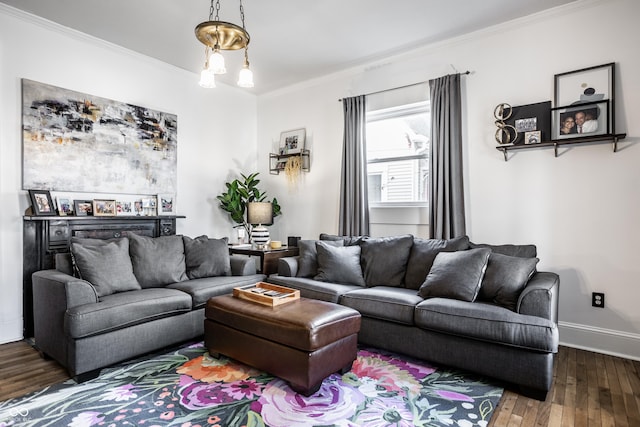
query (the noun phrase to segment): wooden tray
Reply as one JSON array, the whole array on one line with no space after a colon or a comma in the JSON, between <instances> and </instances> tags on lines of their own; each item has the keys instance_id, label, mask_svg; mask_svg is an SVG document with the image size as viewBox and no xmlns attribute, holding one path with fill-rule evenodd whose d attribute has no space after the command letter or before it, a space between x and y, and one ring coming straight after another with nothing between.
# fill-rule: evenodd
<instances>
[{"instance_id":1,"label":"wooden tray","mask_svg":"<svg viewBox=\"0 0 640 427\"><path fill-rule=\"evenodd\" d=\"M242 299L273 307L295 301L300 299L300 291L293 289L264 282L258 282L258 283L233 289L233 296Z\"/></svg>"}]
</instances>

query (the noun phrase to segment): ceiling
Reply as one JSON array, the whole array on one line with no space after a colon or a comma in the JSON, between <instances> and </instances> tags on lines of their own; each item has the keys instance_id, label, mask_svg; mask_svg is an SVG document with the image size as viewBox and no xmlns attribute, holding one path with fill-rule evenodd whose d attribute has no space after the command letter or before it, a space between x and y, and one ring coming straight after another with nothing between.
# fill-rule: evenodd
<instances>
[{"instance_id":1,"label":"ceiling","mask_svg":"<svg viewBox=\"0 0 640 427\"><path fill-rule=\"evenodd\" d=\"M246 28L250 34L249 56L257 87L247 90L259 94L375 60L422 45L443 40L571 2L575 0L329 0L243 0ZM201 22L208 20L210 1L203 0L0 0L0 2L187 70L198 74L204 64L204 46L195 38L194 27ZM243 51L224 52L228 73L217 80L234 85L243 61ZM237 0L220 0L220 20L240 24L239 4Z\"/></svg>"}]
</instances>

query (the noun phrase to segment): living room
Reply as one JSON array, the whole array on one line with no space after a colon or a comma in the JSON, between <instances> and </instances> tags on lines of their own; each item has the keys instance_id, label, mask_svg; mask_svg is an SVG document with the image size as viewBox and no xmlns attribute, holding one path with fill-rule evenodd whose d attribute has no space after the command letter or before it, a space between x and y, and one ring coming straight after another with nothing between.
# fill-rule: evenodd
<instances>
[{"instance_id":1,"label":"living room","mask_svg":"<svg viewBox=\"0 0 640 427\"><path fill-rule=\"evenodd\" d=\"M0 93L0 192L2 196L0 258L3 297L0 303L0 344L22 340L22 216L30 203L21 183L21 78L29 79L175 114L179 121L178 190L178 213L187 217L178 222L178 234L234 237L228 216L218 208L216 198L226 182L242 173L258 171L269 194L278 198L284 213L270 228L271 235L285 241L287 236L317 237L320 232L337 233L342 119L340 98L421 82L457 71L472 71L462 81L464 154L467 232L473 241L492 243L534 243L538 249L540 270L557 272L561 278L559 315L560 345L640 360L640 316L634 302L640 298L636 241L640 241L640 229L635 222L640 216L640 200L636 197L639 179L638 124L632 120L640 114L640 59L637 54L639 3L634 0L582 0L438 43L431 44L258 96L224 84L209 92L196 85L197 75L0 4ZM537 149L512 153L507 163L496 147L493 110L500 102L521 105L553 99L553 75L611 62L616 62L616 130L627 134L615 154L608 143L560 149L560 156L554 157L553 150ZM269 175L268 158L283 130L306 127L312 158L311 169L293 190L283 176ZM591 307L591 292L606 293L605 309ZM52 165L53 172L65 165Z\"/></svg>"}]
</instances>

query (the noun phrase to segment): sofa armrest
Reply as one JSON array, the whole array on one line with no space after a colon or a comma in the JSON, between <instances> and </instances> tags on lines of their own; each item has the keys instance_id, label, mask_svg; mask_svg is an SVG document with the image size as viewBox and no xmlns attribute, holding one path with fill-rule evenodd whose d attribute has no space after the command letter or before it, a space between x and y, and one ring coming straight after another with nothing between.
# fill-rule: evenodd
<instances>
[{"instance_id":1,"label":"sofa armrest","mask_svg":"<svg viewBox=\"0 0 640 427\"><path fill-rule=\"evenodd\" d=\"M236 256L232 255L231 257L230 255L231 273L234 276L243 276L254 275L257 271L255 261L254 259L249 257L243 256Z\"/></svg>"},{"instance_id":2,"label":"sofa armrest","mask_svg":"<svg viewBox=\"0 0 640 427\"><path fill-rule=\"evenodd\" d=\"M556 273L546 272L538 272L533 275L520 295L518 302L517 311L521 314L537 316L551 320L557 324L558 306L559 282L559 277Z\"/></svg>"},{"instance_id":3,"label":"sofa armrest","mask_svg":"<svg viewBox=\"0 0 640 427\"><path fill-rule=\"evenodd\" d=\"M36 292L40 298L39 303L49 304L49 299L54 298L63 302L65 309L67 308L90 303L97 303L99 299L95 287L90 283L86 281L56 270L43 270L33 273L32 278L34 293L34 307L36 303Z\"/></svg>"},{"instance_id":4,"label":"sofa armrest","mask_svg":"<svg viewBox=\"0 0 640 427\"><path fill-rule=\"evenodd\" d=\"M298 262L299 256L295 256L291 257L284 257L279 259L278 264L278 275L288 277L296 277L298 269Z\"/></svg>"}]
</instances>

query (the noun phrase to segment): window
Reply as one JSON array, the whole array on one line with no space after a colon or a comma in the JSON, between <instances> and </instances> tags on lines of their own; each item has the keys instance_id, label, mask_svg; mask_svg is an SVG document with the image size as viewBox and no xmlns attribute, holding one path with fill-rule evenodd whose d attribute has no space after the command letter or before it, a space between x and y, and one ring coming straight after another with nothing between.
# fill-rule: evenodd
<instances>
[{"instance_id":1,"label":"window","mask_svg":"<svg viewBox=\"0 0 640 427\"><path fill-rule=\"evenodd\" d=\"M430 110L428 100L404 105L367 112L366 136L367 142L368 192L370 206L425 206L428 200L429 146L430 122Z\"/></svg>"}]
</instances>

